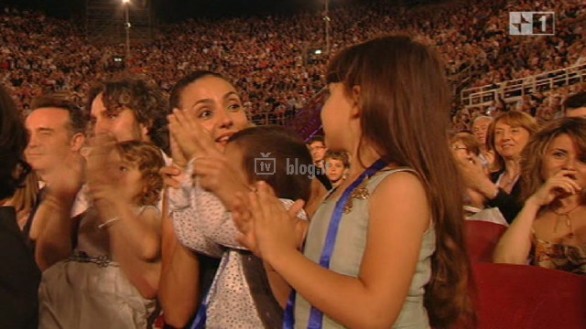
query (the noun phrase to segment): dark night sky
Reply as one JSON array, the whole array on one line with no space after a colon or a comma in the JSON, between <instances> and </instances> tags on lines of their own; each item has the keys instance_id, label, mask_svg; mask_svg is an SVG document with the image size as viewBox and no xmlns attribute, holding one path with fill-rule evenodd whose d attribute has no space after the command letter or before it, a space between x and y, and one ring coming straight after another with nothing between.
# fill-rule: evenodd
<instances>
[{"instance_id":1,"label":"dark night sky","mask_svg":"<svg viewBox=\"0 0 586 329\"><path fill-rule=\"evenodd\" d=\"M160 18L165 21L172 21L181 20L189 17L208 16L222 16L245 15L272 12L289 12L295 9L304 8L308 9L323 6L323 0L148 0L153 2ZM0 0L0 5L8 5L23 8L31 8L40 9L52 16L63 16L67 17L71 15L71 11L83 13L84 9L85 0ZM332 2L341 0L329 0ZM110 0L113 1L122 1L120 0Z\"/></svg>"},{"instance_id":2,"label":"dark night sky","mask_svg":"<svg viewBox=\"0 0 586 329\"><path fill-rule=\"evenodd\" d=\"M290 13L300 9L311 10L318 10L322 8L325 0L147 0L154 1L157 14L162 21L170 22L183 20L190 17L198 17L202 16L209 17L260 14L273 12ZM84 5L87 0L0 0L0 6L5 5L40 9L52 16L65 17L80 17L84 11ZM366 2L370 0L330 0L330 5L334 6L340 3L359 2ZM431 0L398 0L403 3L427 1ZM372 0L376 1L399 1L397 0Z\"/></svg>"}]
</instances>

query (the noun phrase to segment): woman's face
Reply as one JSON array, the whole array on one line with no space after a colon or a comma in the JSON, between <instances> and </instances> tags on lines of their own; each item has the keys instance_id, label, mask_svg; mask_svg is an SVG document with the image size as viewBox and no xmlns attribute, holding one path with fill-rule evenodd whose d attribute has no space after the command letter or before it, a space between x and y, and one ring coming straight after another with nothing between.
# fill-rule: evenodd
<instances>
[{"instance_id":1,"label":"woman's face","mask_svg":"<svg viewBox=\"0 0 586 329\"><path fill-rule=\"evenodd\" d=\"M569 135L563 134L553 139L548 146L544 155L541 174L543 179L546 180L562 170L567 170L568 172L566 176L576 181L582 188L586 188L586 154L581 153L577 147L576 144Z\"/></svg>"},{"instance_id":2,"label":"woman's face","mask_svg":"<svg viewBox=\"0 0 586 329\"><path fill-rule=\"evenodd\" d=\"M240 97L233 86L224 79L212 76L205 76L191 83L182 91L181 98L181 105L183 110L189 115L194 116L203 127L208 131L218 147L223 150L228 142L228 139L235 133L247 127L249 123Z\"/></svg>"},{"instance_id":3,"label":"woman's face","mask_svg":"<svg viewBox=\"0 0 586 329\"><path fill-rule=\"evenodd\" d=\"M530 132L521 126L513 127L506 123L500 121L495 124L494 137L494 141L496 152L504 158L509 159L518 158L529 140L530 136Z\"/></svg>"}]
</instances>

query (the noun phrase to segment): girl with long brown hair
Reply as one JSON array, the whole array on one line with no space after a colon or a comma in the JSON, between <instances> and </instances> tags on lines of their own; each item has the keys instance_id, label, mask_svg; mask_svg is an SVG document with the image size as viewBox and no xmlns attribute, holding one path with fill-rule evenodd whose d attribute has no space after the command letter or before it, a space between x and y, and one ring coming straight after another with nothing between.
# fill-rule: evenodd
<instances>
[{"instance_id":1,"label":"girl with long brown hair","mask_svg":"<svg viewBox=\"0 0 586 329\"><path fill-rule=\"evenodd\" d=\"M258 191L241 198L242 207L237 207L236 219L246 236L245 241L254 241L262 258L297 291L290 300L285 317L285 328L414 328L447 327L460 320L473 318L468 290L470 269L464 246L462 229L463 212L458 174L446 143L449 119L449 91L440 60L430 48L408 36L396 35L378 38L347 48L332 59L327 72L329 96L322 111L322 120L327 144L331 150L350 152L352 167L347 180L329 193L311 221L303 254L296 249L296 237L292 234L295 222L279 203L266 184L258 183Z\"/></svg>"}]
</instances>

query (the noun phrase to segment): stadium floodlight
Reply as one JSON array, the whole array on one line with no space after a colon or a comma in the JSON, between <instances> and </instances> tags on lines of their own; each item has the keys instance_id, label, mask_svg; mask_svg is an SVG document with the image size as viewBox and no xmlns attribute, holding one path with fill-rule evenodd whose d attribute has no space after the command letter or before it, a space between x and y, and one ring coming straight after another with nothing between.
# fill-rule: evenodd
<instances>
[{"instance_id":1,"label":"stadium floodlight","mask_svg":"<svg viewBox=\"0 0 586 329\"><path fill-rule=\"evenodd\" d=\"M330 20L331 20L329 16L329 1L331 0L325 0L324 16L325 28L325 34L326 48L326 52L329 56L330 50Z\"/></svg>"},{"instance_id":2,"label":"stadium floodlight","mask_svg":"<svg viewBox=\"0 0 586 329\"><path fill-rule=\"evenodd\" d=\"M125 30L126 56L126 61L127 65L128 65L130 58L130 31L131 25L129 19L129 8L130 0L122 0L123 6L124 4L125 16Z\"/></svg>"}]
</instances>

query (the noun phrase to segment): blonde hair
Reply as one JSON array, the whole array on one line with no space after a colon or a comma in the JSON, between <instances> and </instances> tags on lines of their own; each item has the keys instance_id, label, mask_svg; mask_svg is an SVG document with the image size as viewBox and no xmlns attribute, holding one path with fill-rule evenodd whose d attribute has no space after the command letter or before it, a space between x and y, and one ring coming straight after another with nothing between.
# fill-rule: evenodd
<instances>
[{"instance_id":1,"label":"blonde hair","mask_svg":"<svg viewBox=\"0 0 586 329\"><path fill-rule=\"evenodd\" d=\"M163 181L162 177L158 172L165 164L162 154L162 151L150 143L139 141L125 141L117 144L117 149L122 159L136 165L142 176L143 182L143 195L139 196L139 205L156 205L160 199L160 195L163 188Z\"/></svg>"}]
</instances>

